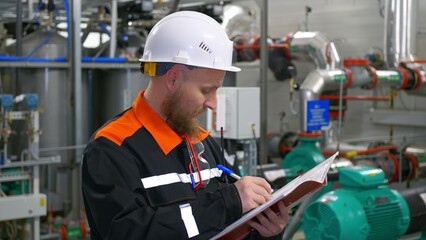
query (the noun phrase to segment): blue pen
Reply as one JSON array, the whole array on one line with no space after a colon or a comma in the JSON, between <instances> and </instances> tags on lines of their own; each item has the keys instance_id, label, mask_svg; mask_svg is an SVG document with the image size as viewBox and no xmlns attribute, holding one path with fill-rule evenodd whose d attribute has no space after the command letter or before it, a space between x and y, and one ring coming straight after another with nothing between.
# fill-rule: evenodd
<instances>
[{"instance_id":1,"label":"blue pen","mask_svg":"<svg viewBox=\"0 0 426 240\"><path fill-rule=\"evenodd\" d=\"M192 172L190 175L191 180L191 184L194 191L196 190L195 181L193 174Z\"/></svg>"},{"instance_id":2,"label":"blue pen","mask_svg":"<svg viewBox=\"0 0 426 240\"><path fill-rule=\"evenodd\" d=\"M219 170L223 171L226 175L230 176L235 179L238 180L242 178L236 174L231 170L227 168L222 165L218 164L217 166Z\"/></svg>"}]
</instances>

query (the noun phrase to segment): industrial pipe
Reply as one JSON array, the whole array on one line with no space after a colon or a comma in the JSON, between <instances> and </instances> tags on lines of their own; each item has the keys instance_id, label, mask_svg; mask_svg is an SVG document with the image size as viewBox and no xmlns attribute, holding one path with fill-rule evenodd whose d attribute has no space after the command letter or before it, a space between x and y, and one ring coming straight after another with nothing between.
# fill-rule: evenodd
<instances>
[{"instance_id":1,"label":"industrial pipe","mask_svg":"<svg viewBox=\"0 0 426 240\"><path fill-rule=\"evenodd\" d=\"M406 234L416 233L417 232L424 231L426 228L426 207L424 203L424 197L426 194L426 186L421 186L421 187L406 189L401 192L402 196L410 207L410 223L409 227L406 232Z\"/></svg>"},{"instance_id":2,"label":"industrial pipe","mask_svg":"<svg viewBox=\"0 0 426 240\"><path fill-rule=\"evenodd\" d=\"M371 67L359 62L352 62L352 65L346 64L344 70L337 69L331 70L326 70L318 69L311 71L302 83L300 87L299 97L300 99L300 115L301 131L306 131L307 127L305 122L306 116L306 102L319 99L321 94L325 91L334 90L338 90L340 85L343 80L345 89L357 87L361 87L371 89L379 86L386 86L400 90L410 90L417 89L423 86L422 91L426 85L423 85L425 71L413 70L408 68L400 67L393 70L385 70L377 71Z\"/></svg>"},{"instance_id":3,"label":"industrial pipe","mask_svg":"<svg viewBox=\"0 0 426 240\"><path fill-rule=\"evenodd\" d=\"M306 121L306 102L319 99L319 97L324 90L334 90L338 88L341 81L346 81L345 88L349 87L351 83L351 79L346 76L348 76L346 72L342 70L338 69L334 70L323 70L317 69L310 72L301 85L299 91L299 96L300 102L299 106L300 110L299 112L300 116L300 121L301 131L305 132L307 130Z\"/></svg>"},{"instance_id":4,"label":"industrial pipe","mask_svg":"<svg viewBox=\"0 0 426 240\"><path fill-rule=\"evenodd\" d=\"M338 52L334 43L329 41L324 35L319 32L299 32L294 33L290 33L286 38L285 43L289 46L287 54L290 59L294 60L309 61L313 61L317 68L322 69L335 69L341 67L341 58Z\"/></svg>"},{"instance_id":5,"label":"industrial pipe","mask_svg":"<svg viewBox=\"0 0 426 240\"><path fill-rule=\"evenodd\" d=\"M298 32L289 34L285 37L277 40L273 40L267 37L264 43L269 50L270 54L269 66L278 80L282 80L293 77L295 74L295 69L290 60L294 60L311 62L315 65L317 69L336 69L341 68L342 64L341 58L334 43L330 41L322 34L318 32L302 32ZM238 61L253 61L259 58L259 50L261 47L259 42L261 42L263 34L261 35L238 35L233 37L234 44L234 48L236 51Z\"/></svg>"},{"instance_id":6,"label":"industrial pipe","mask_svg":"<svg viewBox=\"0 0 426 240\"><path fill-rule=\"evenodd\" d=\"M386 63L389 68L397 67L401 61L410 60L414 60L414 55L416 43L416 18L418 2L415 0L387 0L385 3L385 18L384 22L385 26L384 41L384 52Z\"/></svg>"}]
</instances>

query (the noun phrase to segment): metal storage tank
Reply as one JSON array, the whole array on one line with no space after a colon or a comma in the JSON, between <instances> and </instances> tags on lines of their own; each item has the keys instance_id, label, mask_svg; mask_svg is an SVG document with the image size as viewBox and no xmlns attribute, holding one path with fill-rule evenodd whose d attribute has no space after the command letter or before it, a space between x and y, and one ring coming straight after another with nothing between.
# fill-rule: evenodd
<instances>
[{"instance_id":1,"label":"metal storage tank","mask_svg":"<svg viewBox=\"0 0 426 240\"><path fill-rule=\"evenodd\" d=\"M138 68L121 68L119 69L101 69L94 72L93 78L93 123L94 131L101 126L107 121L124 110L130 107L140 91L148 86L150 77L142 74ZM127 28L125 34L127 46L117 49L116 56L126 57L133 56L135 61L140 57L142 47L146 39L133 29ZM108 55L107 51L104 55Z\"/></svg>"},{"instance_id":2,"label":"metal storage tank","mask_svg":"<svg viewBox=\"0 0 426 240\"><path fill-rule=\"evenodd\" d=\"M140 91L148 86L150 77L142 74L138 69L113 69L111 70L99 70L96 75L96 78L93 83L93 89L96 89L93 93L93 100L94 106L93 111L94 131L101 126L107 121L124 110L130 107Z\"/></svg>"},{"instance_id":3,"label":"metal storage tank","mask_svg":"<svg viewBox=\"0 0 426 240\"><path fill-rule=\"evenodd\" d=\"M87 82L83 79L83 92L74 95L73 84L69 75L70 74L67 68L57 68L49 67L47 62L45 68L18 68L19 73L18 77L12 85L15 89L13 94L37 93L39 97L39 106L42 110L40 113L40 128L42 132L39 145L41 150L44 148L54 149L60 147L72 146L74 143L74 124L73 120L74 96L83 98L83 125L84 129L88 129L87 118ZM71 174L75 156L75 151L53 150L48 152L42 152L39 154L60 155L62 163L49 165L41 168L41 183L42 191L52 191L48 196L53 211L68 209L67 204L70 204L71 194ZM37 61L41 58L50 60L67 56L67 39L61 36L56 31L49 31L44 28L25 36L22 41L22 52L23 56L28 56L28 61ZM15 138L18 143L14 145L19 147L13 151L19 156L20 152L27 147L26 129L21 129ZM88 140L88 131L84 132L83 137Z\"/></svg>"}]
</instances>

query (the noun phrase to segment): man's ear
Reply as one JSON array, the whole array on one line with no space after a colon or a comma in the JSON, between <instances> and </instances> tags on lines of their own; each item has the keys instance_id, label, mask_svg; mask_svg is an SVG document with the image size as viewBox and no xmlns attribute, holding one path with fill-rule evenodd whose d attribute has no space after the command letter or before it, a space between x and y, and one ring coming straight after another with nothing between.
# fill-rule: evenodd
<instances>
[{"instance_id":1,"label":"man's ear","mask_svg":"<svg viewBox=\"0 0 426 240\"><path fill-rule=\"evenodd\" d=\"M166 72L165 75L165 83L168 89L171 90L175 88L176 86L176 82L178 75L178 73L176 69L171 68L171 69Z\"/></svg>"},{"instance_id":2,"label":"man's ear","mask_svg":"<svg viewBox=\"0 0 426 240\"><path fill-rule=\"evenodd\" d=\"M167 88L170 90L177 88L179 85L184 79L184 69L181 68L183 67L177 64L167 71L165 75Z\"/></svg>"}]
</instances>

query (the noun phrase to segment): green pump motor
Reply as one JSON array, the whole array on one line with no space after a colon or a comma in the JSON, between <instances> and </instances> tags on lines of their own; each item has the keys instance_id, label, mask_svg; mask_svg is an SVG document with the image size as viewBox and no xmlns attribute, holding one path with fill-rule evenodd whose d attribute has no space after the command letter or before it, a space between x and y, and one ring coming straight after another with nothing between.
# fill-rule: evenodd
<instances>
[{"instance_id":1,"label":"green pump motor","mask_svg":"<svg viewBox=\"0 0 426 240\"><path fill-rule=\"evenodd\" d=\"M332 240L345 239L352 239L356 240L367 239L397 239L405 233L410 223L410 210L405 200L397 191L390 189L386 186L387 182L383 170L364 166L355 166L353 167L339 169L339 182L343 188L332 191L323 195L310 204L303 215L303 228L306 239L328 239Z\"/></svg>"},{"instance_id":2,"label":"green pump motor","mask_svg":"<svg viewBox=\"0 0 426 240\"><path fill-rule=\"evenodd\" d=\"M281 164L281 168L285 170L287 175L293 176L297 176L302 173L306 172L319 164L324 161L325 161L325 157L322 155L320 150L317 145L319 140L321 140L321 133L299 133L297 138L299 143L291 152L286 155ZM322 194L331 190L332 186L329 181L329 184L321 190L318 194L318 196ZM288 182L292 180L289 177Z\"/></svg>"},{"instance_id":3,"label":"green pump motor","mask_svg":"<svg viewBox=\"0 0 426 240\"><path fill-rule=\"evenodd\" d=\"M318 142L321 138L321 134L305 133L299 133L298 136L299 145L294 148L291 152L286 155L282 162L281 167L288 170L291 175L297 175L301 173L305 172L316 166L325 160L324 156L321 153L317 145Z\"/></svg>"}]
</instances>

